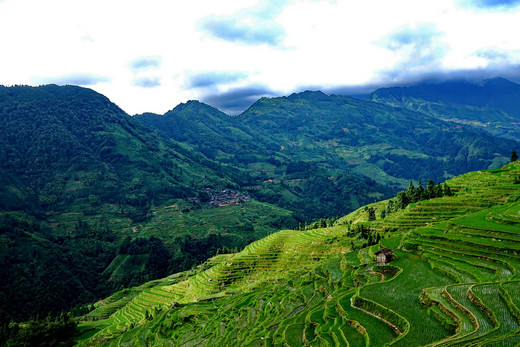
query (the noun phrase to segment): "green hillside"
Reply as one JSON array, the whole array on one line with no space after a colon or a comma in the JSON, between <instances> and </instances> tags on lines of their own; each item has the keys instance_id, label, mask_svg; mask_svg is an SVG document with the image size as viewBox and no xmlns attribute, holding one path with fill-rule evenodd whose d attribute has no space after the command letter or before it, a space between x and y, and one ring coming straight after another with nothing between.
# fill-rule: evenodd
<instances>
[{"instance_id":1,"label":"green hillside","mask_svg":"<svg viewBox=\"0 0 520 347\"><path fill-rule=\"evenodd\" d=\"M4 131L0 135L0 166L3 172L13 177L30 190L44 210L58 211L66 209L73 203L85 203L96 206L97 202L117 204L132 219L141 220L147 217L145 206L150 207L153 200L159 203L167 199L197 196L198 190L208 185L218 187L236 187L240 172L228 167L223 167L173 141L164 141L130 117L105 97L89 89L71 86L48 85L39 87L0 87L0 125Z\"/></svg>"},{"instance_id":2,"label":"green hillside","mask_svg":"<svg viewBox=\"0 0 520 347\"><path fill-rule=\"evenodd\" d=\"M207 157L220 163L244 170L251 179L241 187L258 200L269 203L294 212L297 217L303 221L310 222L316 219L333 217L347 213L377 199L385 198L394 194L395 190L371 179L362 174L353 173L341 158L332 166L328 160L335 155L328 149L317 151L302 147L301 152L306 151L305 156L296 156L286 152L281 144L290 133L284 134L284 124L280 122L281 130L274 132L264 127L246 123L247 118L229 116L211 106L195 101L190 101L176 107L164 115L148 114L137 115L133 117L158 132L163 137L179 141ZM278 122L278 118L274 117L272 122Z\"/></svg>"},{"instance_id":3,"label":"green hillside","mask_svg":"<svg viewBox=\"0 0 520 347\"><path fill-rule=\"evenodd\" d=\"M344 168L356 173L365 175L380 183L389 184L402 188L408 185L409 180L417 181L431 179L439 181L477 169L496 167L504 164L516 142L495 138L485 134L459 129L448 123L427 115L402 108L389 107L379 103L363 101L348 97L309 91L279 98L262 98L240 116L250 126L264 131L277 139L284 153L294 159L315 162L330 168Z\"/></svg>"},{"instance_id":4,"label":"green hillside","mask_svg":"<svg viewBox=\"0 0 520 347\"><path fill-rule=\"evenodd\" d=\"M159 131L162 135L191 145L210 159L239 165L248 162L246 156L262 156L263 161L267 161L270 156L274 158L284 155L277 153L278 146L268 138L261 136L258 132L244 124L236 117L229 116L215 108L197 101L189 101L176 107L163 115L147 113L134 116L140 122Z\"/></svg>"},{"instance_id":5,"label":"green hillside","mask_svg":"<svg viewBox=\"0 0 520 347\"><path fill-rule=\"evenodd\" d=\"M422 113L342 96L307 91L284 97L260 99L240 116L231 117L203 103L192 101L180 105L163 115L147 114L134 116L137 120L157 131L164 137L180 141L216 161L247 171L255 185L245 189L255 198L295 212L299 218L306 221L343 215L368 203L391 196L399 189L406 187L410 180L425 182L429 178L439 181L473 170L500 166L507 162L512 149L517 146L517 142L494 137L488 134L463 129Z\"/></svg>"},{"instance_id":6,"label":"green hillside","mask_svg":"<svg viewBox=\"0 0 520 347\"><path fill-rule=\"evenodd\" d=\"M458 126L487 132L495 136L516 140L520 139L520 85L502 78L496 78L477 83L462 81L451 81L440 83L425 83L414 86L385 88L379 89L368 96L369 100L396 107L401 107L424 113L454 124Z\"/></svg>"},{"instance_id":7,"label":"green hillside","mask_svg":"<svg viewBox=\"0 0 520 347\"><path fill-rule=\"evenodd\" d=\"M313 195L303 183L310 177L323 178L345 174L368 177L381 184L402 188L408 185L409 180L443 180L473 170L500 166L507 162L511 150L517 146L517 142L494 137L486 133L468 130L420 112L408 110L399 104L400 108L390 107L380 102L369 102L348 97L307 91L286 97L262 98L239 116L231 117L207 105L193 101L178 106L164 115L146 114L135 116L138 120L166 137L189 144L209 157L220 162L256 171L256 177L265 181L270 180L270 189L288 191L286 195L299 195L299 201L313 199ZM299 210L288 198L287 207L292 210ZM278 187L289 180L292 184ZM329 193L327 187L321 187L322 191Z\"/></svg>"},{"instance_id":8,"label":"green hillside","mask_svg":"<svg viewBox=\"0 0 520 347\"><path fill-rule=\"evenodd\" d=\"M0 87L0 234L2 247L0 251L0 321L12 319L18 320L63 310L94 301L129 285L137 285L168 273L189 269L216 254L217 249L240 249L251 242L283 227L295 227L300 223L290 211L254 200L243 186L248 186L249 174L241 169L217 163L182 143L162 138L127 114L105 97L89 89L72 86ZM132 242L131 252L120 249L124 242ZM236 201L225 196L230 195L248 202Z\"/></svg>"},{"instance_id":9,"label":"green hillside","mask_svg":"<svg viewBox=\"0 0 520 347\"><path fill-rule=\"evenodd\" d=\"M499 169L471 172L446 181L453 194L408 204L405 208L399 208L403 196L375 203L340 219L336 226L301 231L284 230L252 243L240 253L219 255L198 268L117 293L97 304L94 310L82 318L80 345L137 345L213 346L218 345L268 346L283 345L294 346L427 345L490 345L510 346L520 343L520 296L517 273L520 269L520 184L520 163L514 162ZM382 246L394 250L393 260L385 265L376 265L375 254ZM382 210L389 211L381 218Z\"/></svg>"}]
</instances>

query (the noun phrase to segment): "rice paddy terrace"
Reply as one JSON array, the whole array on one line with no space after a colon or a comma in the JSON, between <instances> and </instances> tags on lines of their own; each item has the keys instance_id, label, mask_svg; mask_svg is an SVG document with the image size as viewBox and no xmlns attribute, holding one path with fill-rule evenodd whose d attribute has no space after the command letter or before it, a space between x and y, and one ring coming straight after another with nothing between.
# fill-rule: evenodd
<instances>
[{"instance_id":1,"label":"rice paddy terrace","mask_svg":"<svg viewBox=\"0 0 520 347\"><path fill-rule=\"evenodd\" d=\"M363 222L363 210L354 213L355 220L328 228L300 231L284 230L253 243L237 254L219 255L196 269L120 292L96 304L96 309L84 317L80 326L84 333L78 340L79 345L105 345L238 346L383 346L514 346L520 344L520 186L520 163L515 162L499 169L468 173L446 182L456 194L415 203L372 222ZM383 237L378 244L362 247L352 225L358 221ZM393 260L385 265L376 265L376 253L382 246L394 250ZM373 204L377 210L385 207L388 201Z\"/></svg>"}]
</instances>

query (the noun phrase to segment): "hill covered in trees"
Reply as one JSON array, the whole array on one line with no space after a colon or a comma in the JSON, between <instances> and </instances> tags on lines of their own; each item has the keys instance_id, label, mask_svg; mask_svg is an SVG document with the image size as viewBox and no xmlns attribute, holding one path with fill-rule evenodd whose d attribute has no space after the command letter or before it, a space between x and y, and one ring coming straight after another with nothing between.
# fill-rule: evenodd
<instances>
[{"instance_id":1,"label":"hill covered in trees","mask_svg":"<svg viewBox=\"0 0 520 347\"><path fill-rule=\"evenodd\" d=\"M304 179L310 176L319 177L313 170L322 169L322 174L330 177L346 171L371 178L378 182L400 189L407 186L409 181L443 180L471 170L505 164L512 149L516 147L516 142L497 138L490 135L446 122L420 112L414 112L402 107L390 107L380 103L358 100L347 96L327 95L321 92L308 91L284 97L260 99L242 114L236 117L227 116L215 109L198 102L188 102L163 115L137 115L137 119L168 137L187 142L195 146L217 161L243 167L258 168L258 172L274 182L281 181L287 176Z\"/></svg>"},{"instance_id":2,"label":"hill covered in trees","mask_svg":"<svg viewBox=\"0 0 520 347\"><path fill-rule=\"evenodd\" d=\"M233 206L204 210L208 187L217 192L224 190L239 190L249 184L248 175L237 168L222 166L178 142L161 138L129 116L104 96L85 88L49 85L40 87L0 87L0 193L1 256L0 311L6 318L25 319L32 315L56 312L89 302L129 285L135 285L170 272L189 268L215 254L218 248L226 249L241 248L252 241L284 226L295 226L299 223L289 211L255 201ZM126 240L136 244L129 252L121 247ZM197 227L194 222L209 216L208 220Z\"/></svg>"},{"instance_id":3,"label":"hill covered in trees","mask_svg":"<svg viewBox=\"0 0 520 347\"><path fill-rule=\"evenodd\" d=\"M248 172L256 183L254 187L242 187L258 200L274 204L292 211L303 221L309 222L322 217L332 217L344 214L374 200L391 195L395 190L376 179L353 172L343 159L338 160L331 166L327 158L332 155L326 151L312 152L303 147L301 151L307 151L307 156L298 157L286 152L284 139L277 136L267 129L251 125L245 122L245 116L237 117L229 116L205 104L195 101L190 101L177 107L163 115L147 114L134 116L137 120L157 131L164 137L181 142L192 147L194 151L202 153L209 158L223 164L240 168Z\"/></svg>"},{"instance_id":4,"label":"hill covered in trees","mask_svg":"<svg viewBox=\"0 0 520 347\"><path fill-rule=\"evenodd\" d=\"M393 185L400 188L408 185L409 180L417 181L431 179L439 181L476 169L496 165L500 162L505 163L509 157L511 147L517 143L454 127L450 124L427 115L402 108L396 108L372 102L361 101L347 96L327 95L320 92L306 92L280 98L262 98L254 104L241 116L247 124L256 129L264 129L265 134L271 134L278 139L288 156L305 160L322 161L325 166L336 168L346 168L374 179L379 182Z\"/></svg>"},{"instance_id":5,"label":"hill covered in trees","mask_svg":"<svg viewBox=\"0 0 520 347\"><path fill-rule=\"evenodd\" d=\"M0 192L1 257L0 312L3 318L21 320L37 314L58 313L94 301L118 289L139 284L166 274L192 268L217 253L240 249L254 241L284 227L296 227L310 217L302 212L288 210L280 200L282 195L263 183L265 179L248 167L217 162L194 147L184 138L182 142L159 136L125 113L105 97L91 90L77 87L48 85L40 87L0 87ZM389 195L392 190L364 177L355 176L342 190L355 193L347 204L339 204L341 194L331 200L338 202L330 214L351 210L378 197ZM328 181L307 183L316 190L324 183L336 188L336 182ZM313 214L326 210L323 205L312 211L310 202L304 206Z\"/></svg>"}]
</instances>

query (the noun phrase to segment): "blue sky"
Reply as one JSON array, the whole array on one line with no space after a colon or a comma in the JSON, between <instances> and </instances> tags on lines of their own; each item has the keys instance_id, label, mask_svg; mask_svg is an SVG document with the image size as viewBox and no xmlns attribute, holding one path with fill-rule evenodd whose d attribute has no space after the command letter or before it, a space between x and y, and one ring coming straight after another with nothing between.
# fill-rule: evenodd
<instances>
[{"instance_id":1,"label":"blue sky","mask_svg":"<svg viewBox=\"0 0 520 347\"><path fill-rule=\"evenodd\" d=\"M163 113L180 103L192 99L201 100L231 114L238 114L260 97L285 95L307 89L319 89L329 93L366 93L380 86L413 83L426 79L468 78L475 79L502 76L520 83L520 1L492 0L383 0L347 1L285 0L272 1L258 0L196 0L184 1L150 0L146 1L128 0L0 0L0 85L22 84L37 85L50 83L82 85L104 94L130 114L149 112Z\"/></svg>"}]
</instances>

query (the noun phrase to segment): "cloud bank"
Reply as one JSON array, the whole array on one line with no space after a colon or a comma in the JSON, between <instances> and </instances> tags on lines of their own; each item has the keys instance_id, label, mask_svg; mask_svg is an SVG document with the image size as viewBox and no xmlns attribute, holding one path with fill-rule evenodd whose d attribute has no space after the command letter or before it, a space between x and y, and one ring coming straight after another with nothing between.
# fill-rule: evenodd
<instances>
[{"instance_id":1,"label":"cloud bank","mask_svg":"<svg viewBox=\"0 0 520 347\"><path fill-rule=\"evenodd\" d=\"M150 69L156 69L160 67L161 66L162 58L158 56L154 56L152 57L143 57L137 58L133 60L129 63L129 68L133 71L135 72L142 71Z\"/></svg>"},{"instance_id":2,"label":"cloud bank","mask_svg":"<svg viewBox=\"0 0 520 347\"><path fill-rule=\"evenodd\" d=\"M233 115L239 114L249 107L261 97L266 97L279 96L279 94L266 86L260 85L251 85L249 86L236 88L222 93L210 94L204 96L200 99L206 103L211 105L228 114Z\"/></svg>"},{"instance_id":3,"label":"cloud bank","mask_svg":"<svg viewBox=\"0 0 520 347\"><path fill-rule=\"evenodd\" d=\"M261 22L251 25L231 17L232 18L209 19L205 20L202 25L203 29L214 37L228 41L240 43L248 45L266 44L275 46L281 43L285 32L281 26L270 23L265 23Z\"/></svg>"},{"instance_id":4,"label":"cloud bank","mask_svg":"<svg viewBox=\"0 0 520 347\"><path fill-rule=\"evenodd\" d=\"M232 15L224 16L213 16L205 18L199 22L201 30L213 37L227 41L247 45L259 45L264 44L272 46L277 46L281 44L285 36L285 30L283 26L275 21L276 17L281 14L284 9L287 5L287 1L280 0L275 2L264 0L255 7L242 10Z\"/></svg>"},{"instance_id":5,"label":"cloud bank","mask_svg":"<svg viewBox=\"0 0 520 347\"><path fill-rule=\"evenodd\" d=\"M489 9L510 8L520 5L520 0L463 0L461 5L468 7L473 7L483 9Z\"/></svg>"},{"instance_id":6,"label":"cloud bank","mask_svg":"<svg viewBox=\"0 0 520 347\"><path fill-rule=\"evenodd\" d=\"M249 77L247 73L238 71L234 72L230 71L206 71L202 72L188 74L186 84L188 88L209 88L214 87L220 85L227 84L243 80Z\"/></svg>"},{"instance_id":7,"label":"cloud bank","mask_svg":"<svg viewBox=\"0 0 520 347\"><path fill-rule=\"evenodd\" d=\"M141 78L137 78L133 80L132 84L135 86L145 88L151 88L158 87L161 85L161 81L159 77L143 77Z\"/></svg>"}]
</instances>

